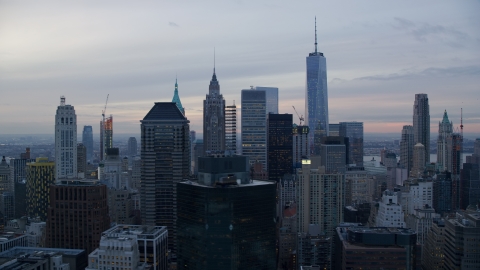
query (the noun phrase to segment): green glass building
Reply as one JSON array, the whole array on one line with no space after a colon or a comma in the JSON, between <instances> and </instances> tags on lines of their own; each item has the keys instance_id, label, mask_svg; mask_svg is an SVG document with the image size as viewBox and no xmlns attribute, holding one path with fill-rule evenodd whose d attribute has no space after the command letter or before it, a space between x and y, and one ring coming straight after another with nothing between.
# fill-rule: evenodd
<instances>
[{"instance_id":1,"label":"green glass building","mask_svg":"<svg viewBox=\"0 0 480 270\"><path fill-rule=\"evenodd\" d=\"M247 169L248 162L246 157L240 156L218 157L199 157L199 166L198 181L186 181L177 184L177 269L276 269L276 216L275 212L276 198L276 184L272 182L250 180L249 173Z\"/></svg>"}]
</instances>

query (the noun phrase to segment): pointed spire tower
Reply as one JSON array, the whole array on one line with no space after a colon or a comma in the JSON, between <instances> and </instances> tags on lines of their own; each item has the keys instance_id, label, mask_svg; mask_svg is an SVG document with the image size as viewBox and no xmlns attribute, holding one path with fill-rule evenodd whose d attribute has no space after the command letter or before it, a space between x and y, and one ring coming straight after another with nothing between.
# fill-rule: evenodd
<instances>
[{"instance_id":1,"label":"pointed spire tower","mask_svg":"<svg viewBox=\"0 0 480 270\"><path fill-rule=\"evenodd\" d=\"M185 115L185 111L180 100L178 92L178 82L176 77L175 88L174 95L172 101L172 102L176 103L177 106L182 113L184 115Z\"/></svg>"},{"instance_id":2,"label":"pointed spire tower","mask_svg":"<svg viewBox=\"0 0 480 270\"><path fill-rule=\"evenodd\" d=\"M215 63L215 48L214 51L214 65L212 78L209 85L209 91L204 102L204 111L203 109L204 123L203 132L205 157L208 153L225 152L225 101L223 97L220 93L220 86L216 76Z\"/></svg>"},{"instance_id":3,"label":"pointed spire tower","mask_svg":"<svg viewBox=\"0 0 480 270\"><path fill-rule=\"evenodd\" d=\"M449 121L446 109L443 114L443 118L441 122L439 120L439 126L437 144L437 160L436 165L438 170L443 171L447 169L448 149L448 145L447 141L448 137L452 135L453 131L453 122Z\"/></svg>"}]
</instances>

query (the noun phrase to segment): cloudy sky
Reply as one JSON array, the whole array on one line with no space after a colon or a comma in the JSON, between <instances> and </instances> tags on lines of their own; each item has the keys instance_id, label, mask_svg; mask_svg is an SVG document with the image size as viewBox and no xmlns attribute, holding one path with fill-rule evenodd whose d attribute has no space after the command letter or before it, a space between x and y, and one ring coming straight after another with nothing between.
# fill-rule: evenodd
<instances>
[{"instance_id":1,"label":"cloudy sky","mask_svg":"<svg viewBox=\"0 0 480 270\"><path fill-rule=\"evenodd\" d=\"M240 104L240 91L251 86L274 86L280 89L280 113L293 113L292 104L301 114L305 114L305 58L314 48L314 16L317 20L319 49L327 59L330 122L349 121L363 121L367 132L400 133L403 124L412 124L414 93L428 93L433 134L437 132L439 121L445 108L456 127L460 123L460 110L463 106L465 131L475 137L480 134L480 1L224 1L0 1L0 134L52 134L54 130L54 115L61 95L66 95L67 103L76 106L79 133L84 125L93 125L96 134L107 94L109 98L107 113L114 115L114 133L139 133L139 122L156 101L172 101L175 77L178 76L180 96L192 129L202 132L202 106L212 74L214 47L216 51L216 72L227 104Z\"/></svg>"}]
</instances>

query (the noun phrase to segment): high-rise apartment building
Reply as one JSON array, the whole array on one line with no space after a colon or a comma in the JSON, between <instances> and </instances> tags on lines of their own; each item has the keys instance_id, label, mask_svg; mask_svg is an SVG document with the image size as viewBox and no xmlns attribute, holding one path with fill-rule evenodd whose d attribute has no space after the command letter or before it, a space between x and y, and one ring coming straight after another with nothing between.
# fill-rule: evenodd
<instances>
[{"instance_id":1,"label":"high-rise apartment building","mask_svg":"<svg viewBox=\"0 0 480 270\"><path fill-rule=\"evenodd\" d=\"M177 192L177 184L183 180L188 178L190 170L190 139L189 122L185 116L173 102L157 102L141 121L141 158L143 165L141 168L141 193L140 191L142 224L153 226L167 226L169 239L168 241L171 252L175 253L176 224L177 208L176 204Z\"/></svg>"},{"instance_id":2,"label":"high-rise apartment building","mask_svg":"<svg viewBox=\"0 0 480 270\"><path fill-rule=\"evenodd\" d=\"M108 213L107 190L107 186L99 184L94 181L81 181L77 179L75 180L65 180L50 187L50 204L48 208L48 213L46 235L46 243L47 247L55 248L84 249L89 253L99 246L101 234L110 227L110 222Z\"/></svg>"},{"instance_id":3,"label":"high-rise apartment building","mask_svg":"<svg viewBox=\"0 0 480 270\"><path fill-rule=\"evenodd\" d=\"M294 168L301 168L302 157L308 159L310 158L310 153L309 134L310 130L308 126L298 126L294 124L293 127L293 164Z\"/></svg>"},{"instance_id":4,"label":"high-rise apartment building","mask_svg":"<svg viewBox=\"0 0 480 270\"><path fill-rule=\"evenodd\" d=\"M87 149L87 160L88 162L92 162L93 160L93 131L92 126L89 125L85 125L83 129L82 138L82 140L83 146L84 144Z\"/></svg>"},{"instance_id":5,"label":"high-rise apartment building","mask_svg":"<svg viewBox=\"0 0 480 270\"><path fill-rule=\"evenodd\" d=\"M128 140L128 144L127 146L128 150L127 151L129 156L136 156L137 154L137 147L138 147L137 143L137 139L134 137L130 137Z\"/></svg>"},{"instance_id":6,"label":"high-rise apartment building","mask_svg":"<svg viewBox=\"0 0 480 270\"><path fill-rule=\"evenodd\" d=\"M50 186L55 183L55 162L48 162L48 158L37 158L36 162L28 163L27 166L26 196L27 204L27 215L31 218L38 218L43 221L46 221L50 199Z\"/></svg>"},{"instance_id":7,"label":"high-rise apartment building","mask_svg":"<svg viewBox=\"0 0 480 270\"><path fill-rule=\"evenodd\" d=\"M206 96L206 98L203 103L203 136L205 156L208 153L223 152L225 149L225 101L222 94L220 94L220 86L215 73L215 67L209 87L209 92Z\"/></svg>"},{"instance_id":8,"label":"high-rise apartment building","mask_svg":"<svg viewBox=\"0 0 480 270\"><path fill-rule=\"evenodd\" d=\"M306 117L306 121L312 131L316 130L319 125L321 130L325 130L325 134L329 136L329 125L328 102L327 77L326 60L323 53L317 51L317 44L316 21L315 22L315 51L311 53L306 58L306 96L305 106L307 110ZM311 142L313 142L313 131L310 136L311 138Z\"/></svg>"},{"instance_id":9,"label":"high-rise apartment building","mask_svg":"<svg viewBox=\"0 0 480 270\"><path fill-rule=\"evenodd\" d=\"M412 168L413 164L413 157L414 139L413 126L409 125L404 125L402 131L401 135L400 148L400 166L407 170L407 172L410 172Z\"/></svg>"},{"instance_id":10,"label":"high-rise apartment building","mask_svg":"<svg viewBox=\"0 0 480 270\"><path fill-rule=\"evenodd\" d=\"M279 99L278 88L274 87L265 87L257 86L253 89L260 91L265 91L266 95L266 113L268 114L272 113L273 114L278 114L278 101Z\"/></svg>"},{"instance_id":11,"label":"high-rise apartment building","mask_svg":"<svg viewBox=\"0 0 480 270\"><path fill-rule=\"evenodd\" d=\"M231 105L226 106L225 111L225 150L234 155L237 154L237 108L235 104Z\"/></svg>"},{"instance_id":12,"label":"high-rise apartment building","mask_svg":"<svg viewBox=\"0 0 480 270\"><path fill-rule=\"evenodd\" d=\"M343 222L343 215L345 195L344 185L345 181L345 174L335 173L326 173L324 166L313 168L311 160L302 160L302 169L297 169L297 184L296 188L297 194L298 233L308 233L310 224L316 224L320 226L320 232L325 233L326 236L332 237L336 227L340 222Z\"/></svg>"},{"instance_id":13,"label":"high-rise apartment building","mask_svg":"<svg viewBox=\"0 0 480 270\"><path fill-rule=\"evenodd\" d=\"M182 113L183 114L185 115L185 111L180 100L180 98L178 92L178 83L176 78L175 86L174 95L172 99L172 102L174 102Z\"/></svg>"},{"instance_id":14,"label":"high-rise apartment building","mask_svg":"<svg viewBox=\"0 0 480 270\"><path fill-rule=\"evenodd\" d=\"M340 128L339 132L340 136L349 138L348 156L349 160L348 159L348 164L354 164L357 166L363 166L364 141L363 139L364 137L363 122L340 122Z\"/></svg>"},{"instance_id":15,"label":"high-rise apartment building","mask_svg":"<svg viewBox=\"0 0 480 270\"><path fill-rule=\"evenodd\" d=\"M55 119L55 171L56 169L55 177L56 179L75 178L77 177L77 121L74 106L65 104L65 98L63 95L60 99L60 104L57 108Z\"/></svg>"},{"instance_id":16,"label":"high-rise apartment building","mask_svg":"<svg viewBox=\"0 0 480 270\"><path fill-rule=\"evenodd\" d=\"M280 180L284 175L293 173L293 163L292 159L293 153L293 139L292 132L293 118L292 114L278 114L268 113L268 149L267 147L268 154L268 169L267 167L269 180L280 182Z\"/></svg>"},{"instance_id":17,"label":"high-rise apartment building","mask_svg":"<svg viewBox=\"0 0 480 270\"><path fill-rule=\"evenodd\" d=\"M430 124L429 103L427 94L416 94L413 109L413 119L414 141L415 144L420 143L425 146L424 159L425 163L430 163Z\"/></svg>"},{"instance_id":18,"label":"high-rise apartment building","mask_svg":"<svg viewBox=\"0 0 480 270\"><path fill-rule=\"evenodd\" d=\"M439 171L443 171L447 170L447 161L448 151L449 153L447 146L447 138L450 137L453 132L453 124L448 118L447 111L445 110L442 121L439 124L437 144L437 168L441 169Z\"/></svg>"},{"instance_id":19,"label":"high-rise apartment building","mask_svg":"<svg viewBox=\"0 0 480 270\"><path fill-rule=\"evenodd\" d=\"M177 221L178 235L178 242L177 263L179 269L276 269L276 186L273 182L250 180L247 157L241 156L234 156L218 157L199 157L199 163L198 182L186 181L178 184L178 217Z\"/></svg>"},{"instance_id":20,"label":"high-rise apartment building","mask_svg":"<svg viewBox=\"0 0 480 270\"><path fill-rule=\"evenodd\" d=\"M257 161L262 163L264 168L267 168L267 129L266 92L253 89L244 89L241 93L241 131L242 151L242 155L249 157L250 166Z\"/></svg>"}]
</instances>

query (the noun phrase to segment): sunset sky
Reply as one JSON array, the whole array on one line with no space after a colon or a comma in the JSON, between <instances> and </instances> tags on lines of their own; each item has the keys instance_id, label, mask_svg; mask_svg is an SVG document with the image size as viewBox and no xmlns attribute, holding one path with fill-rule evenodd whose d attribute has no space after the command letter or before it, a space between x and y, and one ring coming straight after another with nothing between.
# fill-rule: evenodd
<instances>
[{"instance_id":1,"label":"sunset sky","mask_svg":"<svg viewBox=\"0 0 480 270\"><path fill-rule=\"evenodd\" d=\"M192 129L202 134L203 103L213 71L213 53L215 47L217 76L227 105L240 103L240 91L251 86L271 86L279 88L279 113L294 113L292 106L305 116L305 59L314 49L314 18L317 17L318 47L327 59L330 124L342 121L363 121L366 133L400 133L403 125L412 124L413 103L415 93L427 93L429 97L432 135L437 132L438 122L446 109L455 126L459 125L462 106L466 133L480 138L480 1L315 1L0 1L0 134L54 134L54 114L63 94L68 103L76 107L79 134L84 125L92 125L96 134L107 94L109 98L107 113L114 116L114 133L140 133L139 122L157 101L171 101L177 75L180 96Z\"/></svg>"}]
</instances>

